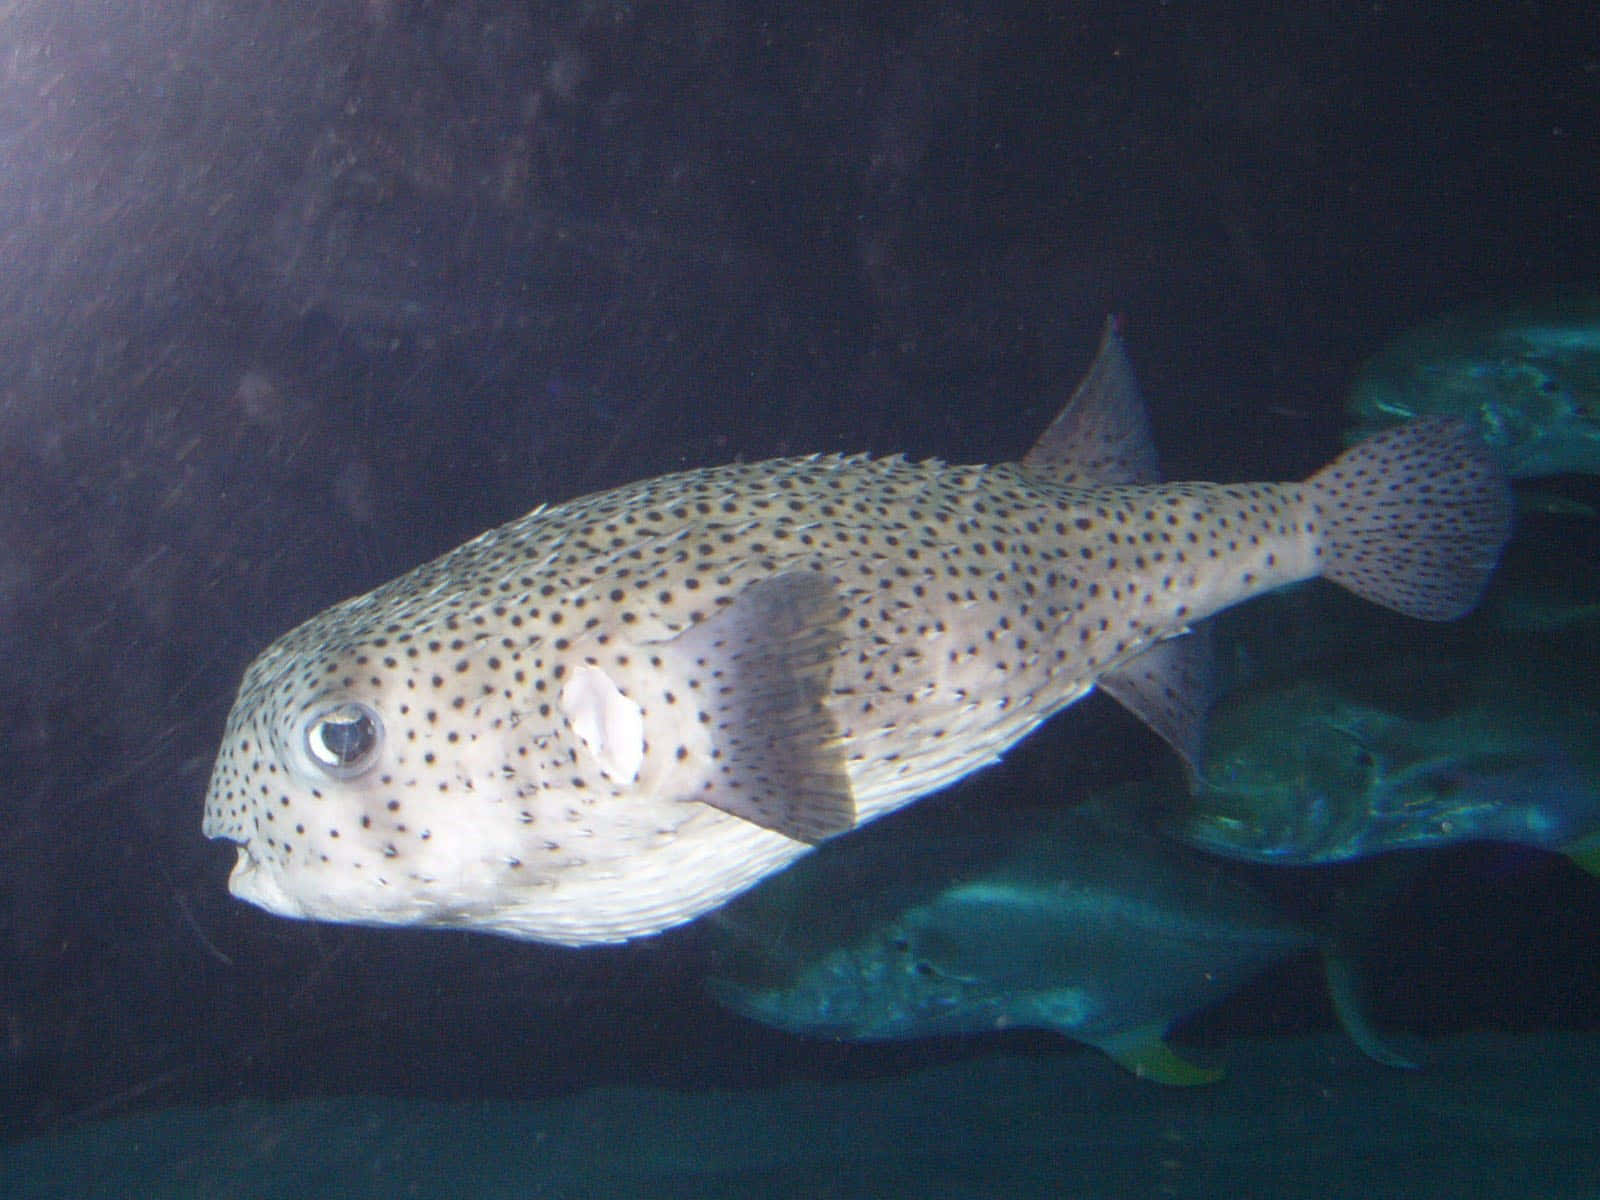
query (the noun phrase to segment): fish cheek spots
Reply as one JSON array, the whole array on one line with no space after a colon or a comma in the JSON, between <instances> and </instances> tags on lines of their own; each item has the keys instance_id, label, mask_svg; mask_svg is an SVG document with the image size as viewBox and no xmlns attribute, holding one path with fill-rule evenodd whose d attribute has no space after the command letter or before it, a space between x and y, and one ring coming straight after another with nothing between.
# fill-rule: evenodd
<instances>
[{"instance_id":1,"label":"fish cheek spots","mask_svg":"<svg viewBox=\"0 0 1600 1200\"><path fill-rule=\"evenodd\" d=\"M377 761L383 738L383 725L377 712L368 706L357 702L344 702L314 710L305 723L304 742L308 757L320 769L333 778L348 779L364 774Z\"/></svg>"}]
</instances>

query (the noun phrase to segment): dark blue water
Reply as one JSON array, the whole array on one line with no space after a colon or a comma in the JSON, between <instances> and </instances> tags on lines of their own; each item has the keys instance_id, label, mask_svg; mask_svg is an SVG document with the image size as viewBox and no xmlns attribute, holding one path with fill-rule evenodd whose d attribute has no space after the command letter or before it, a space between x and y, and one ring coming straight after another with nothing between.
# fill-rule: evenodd
<instances>
[{"instance_id":1,"label":"dark blue water","mask_svg":"<svg viewBox=\"0 0 1600 1200\"><path fill-rule=\"evenodd\" d=\"M569 951L456 934L288 924L232 900L224 886L233 851L198 832L210 759L243 665L289 625L539 503L683 467L835 449L997 462L1020 455L1070 391L1108 312L1119 314L1171 478L1299 477L1338 451L1344 390L1364 357L1409 326L1454 307L1600 279L1600 39L1590 4L903 4L882 6L336 2L23 0L0 15L0 1000L0 1136L70 1136L94 1165L73 1194L278 1194L214 1166L186 1177L169 1156L131 1190L90 1147L105 1122L226 1106L370 1097L381 1128L422 1118L389 1102L501 1101L569 1115L626 1089L717 1100L736 1127L747 1093L768 1122L785 1087L839 1088L839 1112L890 1111L874 1087L900 1096L1033 1086L1059 1126L1092 1130L1101 1110L1135 1113L1106 1144L1158 1144L1175 1099L1148 1099L1093 1052L1041 1033L865 1046L805 1041L741 1021L704 998L705 942L694 927L633 947ZM1409 861L1372 936L1366 970L1376 1020L1478 1062L1459 1034L1494 1033L1492 1074L1538 1092L1553 1056L1593 1055L1600 1008L1595 884L1562 860L1473 847ZM1345 1087L1346 1057L1314 962L1285 964L1188 1029L1202 1045L1238 1044L1265 1105ZM1172 772L1161 745L1110 705L1090 701L936 804L974 813ZM1426 628L1336 606L1308 627L1268 610L1233 622L1240 659L1283 664L1337 629L1352 653L1472 655L1483 627ZM837 1195L1057 1193L1074 1177L1064 1142L1018 1175L977 1138L879 1175L842 1171ZM1472 1128L1441 1172L1568 1136L1493 1116L1470 1071L1444 1066L1415 1105L1412 1076L1364 1075L1359 1094L1415 1123L1448 1110ZM821 1195L832 1168L883 1144L825 1140L829 1153L715 1161L719 1140L687 1138L670 1195L732 1194ZM1527 518L1506 569L1536 586L1595 581L1594 481L1552 483L1577 508ZM1250 1088L1226 1093L1252 1151L1200 1172L1093 1185L1199 1195L1248 1193L1272 1154L1312 1154L1317 1124L1255 1126ZM479 1161L460 1195L603 1195L600 1145L543 1191L526 1158ZM250 1131L200 1114L217 1146L271 1137L277 1108L251 1107ZM1507 1179L1498 1194L1581 1194L1575 1170ZM1326 1169L1388 1145L1371 1125L1327 1123L1343 1138ZM1600 660L1600 625L1552 634L1571 661ZM376 1168L355 1149L324 1193ZM0 1158L39 1189L38 1159ZM892 1119L944 1128L915 1107ZM420 1172L419 1194L452 1194Z\"/></svg>"}]
</instances>

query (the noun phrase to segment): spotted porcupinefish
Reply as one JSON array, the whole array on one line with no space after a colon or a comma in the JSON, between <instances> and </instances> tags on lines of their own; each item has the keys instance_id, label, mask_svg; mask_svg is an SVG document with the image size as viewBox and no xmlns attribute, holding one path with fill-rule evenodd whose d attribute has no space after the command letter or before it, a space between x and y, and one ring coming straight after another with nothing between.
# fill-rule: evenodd
<instances>
[{"instance_id":1,"label":"spotted porcupinefish","mask_svg":"<svg viewBox=\"0 0 1600 1200\"><path fill-rule=\"evenodd\" d=\"M539 509L289 631L250 664L229 717L206 801L205 834L240 843L231 892L279 915L359 923L462 927L569 945L628 940L704 914L807 850L987 765L1050 716L1100 685L1182 750L1198 740L1186 628L1215 611L1277 586L1321 575L1415 617L1450 619L1473 605L1509 531L1509 495L1497 468L1461 424L1433 419L1386 432L1350 450L1304 484L1158 484L1143 411L1116 331L1109 327L1093 367L1061 414L1021 462L983 466L825 455L684 471Z\"/></svg>"}]
</instances>

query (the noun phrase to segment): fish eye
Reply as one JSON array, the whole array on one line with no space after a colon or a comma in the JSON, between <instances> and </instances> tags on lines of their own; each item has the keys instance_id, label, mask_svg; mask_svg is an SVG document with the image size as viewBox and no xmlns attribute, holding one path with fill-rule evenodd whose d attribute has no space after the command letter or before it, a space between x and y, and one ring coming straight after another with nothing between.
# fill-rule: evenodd
<instances>
[{"instance_id":1,"label":"fish eye","mask_svg":"<svg viewBox=\"0 0 1600 1200\"><path fill-rule=\"evenodd\" d=\"M313 712L305 727L305 747L314 762L329 774L343 778L355 776L370 768L376 759L382 728L378 714L368 706L354 702L345 702Z\"/></svg>"}]
</instances>

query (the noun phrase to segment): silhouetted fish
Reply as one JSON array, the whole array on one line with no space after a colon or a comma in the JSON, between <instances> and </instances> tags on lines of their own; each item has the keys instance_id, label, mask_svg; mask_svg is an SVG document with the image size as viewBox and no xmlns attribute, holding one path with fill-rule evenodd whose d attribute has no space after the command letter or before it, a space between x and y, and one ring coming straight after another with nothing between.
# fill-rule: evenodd
<instances>
[{"instance_id":1,"label":"silhouetted fish","mask_svg":"<svg viewBox=\"0 0 1600 1200\"><path fill-rule=\"evenodd\" d=\"M1235 696L1219 709L1207 740L1206 771L1179 831L1186 841L1213 852L1256 861L1295 865L1342 861L1394 850L1434 847L1478 840L1504 841L1567 853L1592 869L1600 827L1600 750L1594 739L1600 693L1555 685L1537 662L1510 658L1502 646L1486 654L1449 711L1418 716L1355 697L1336 680L1310 680ZM1422 673L1428 665L1413 662L1390 665L1396 674Z\"/></svg>"},{"instance_id":2,"label":"silhouetted fish","mask_svg":"<svg viewBox=\"0 0 1600 1200\"><path fill-rule=\"evenodd\" d=\"M1464 420L1486 441L1510 475L1520 477L1572 472L1600 473L1600 292L1570 290L1527 302L1478 306L1444 316L1394 339L1365 365L1353 386L1346 407L1357 422L1352 439L1419 416L1447 416Z\"/></svg>"},{"instance_id":3,"label":"silhouetted fish","mask_svg":"<svg viewBox=\"0 0 1600 1200\"><path fill-rule=\"evenodd\" d=\"M1271 964L1313 947L1318 939L1227 872L1223 863L1111 821L1094 806L1042 816L1005 815L998 829L910 833L886 839L880 829L834 843L732 902L708 921L720 965L707 984L713 995L736 1012L794 1033L854 1040L901 1039L1038 1027L1096 1046L1136 1074L1172 1084L1209 1083L1221 1072L1189 1064L1162 1040L1172 1023L1221 999ZM1362 1046L1391 1064L1398 1061L1357 1021L1351 1029ZM1339 1011L1353 1021L1356 1010L1341 991ZM1340 989L1350 981L1342 971L1334 974Z\"/></svg>"}]
</instances>

